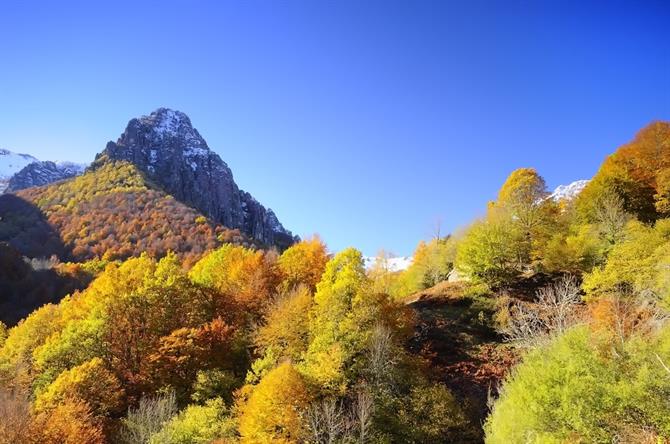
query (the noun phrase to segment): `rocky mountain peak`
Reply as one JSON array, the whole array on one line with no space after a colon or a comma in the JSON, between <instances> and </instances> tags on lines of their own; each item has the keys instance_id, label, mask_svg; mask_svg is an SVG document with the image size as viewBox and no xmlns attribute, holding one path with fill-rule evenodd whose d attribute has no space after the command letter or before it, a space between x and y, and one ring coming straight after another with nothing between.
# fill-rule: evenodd
<instances>
[{"instance_id":1,"label":"rocky mountain peak","mask_svg":"<svg viewBox=\"0 0 670 444\"><path fill-rule=\"evenodd\" d=\"M125 130L116 142L109 142L104 151L97 156L94 165L107 160L130 161L167 192L188 205L197 209L217 222L230 228L237 228L261 242L283 248L295 241L292 234L282 226L274 213L259 203L249 194L239 189L227 164L212 150L194 127L186 113L166 108L160 108L150 114L130 120Z\"/></svg>"},{"instance_id":2,"label":"rocky mountain peak","mask_svg":"<svg viewBox=\"0 0 670 444\"><path fill-rule=\"evenodd\" d=\"M191 149L195 151L202 150L208 150L207 144L197 131L193 127L189 118L185 113L166 108L160 108L146 116L131 120L130 125L136 125L151 129L151 134L157 139L161 141L177 138L187 143ZM199 154L206 154L202 152Z\"/></svg>"}]
</instances>

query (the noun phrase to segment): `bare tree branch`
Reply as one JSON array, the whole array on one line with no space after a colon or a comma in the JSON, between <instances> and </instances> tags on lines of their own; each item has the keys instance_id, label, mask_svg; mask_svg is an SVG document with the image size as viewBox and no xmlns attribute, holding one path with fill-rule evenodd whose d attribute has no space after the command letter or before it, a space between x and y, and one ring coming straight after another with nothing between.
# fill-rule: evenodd
<instances>
[{"instance_id":1,"label":"bare tree branch","mask_svg":"<svg viewBox=\"0 0 670 444\"><path fill-rule=\"evenodd\" d=\"M576 277L568 274L556 282L537 291L536 295L537 301L533 304L518 304L512 307L510 321L503 332L508 341L517 343L523 346L535 346L555 334L560 334L580 321L579 310L581 303L580 289Z\"/></svg>"}]
</instances>

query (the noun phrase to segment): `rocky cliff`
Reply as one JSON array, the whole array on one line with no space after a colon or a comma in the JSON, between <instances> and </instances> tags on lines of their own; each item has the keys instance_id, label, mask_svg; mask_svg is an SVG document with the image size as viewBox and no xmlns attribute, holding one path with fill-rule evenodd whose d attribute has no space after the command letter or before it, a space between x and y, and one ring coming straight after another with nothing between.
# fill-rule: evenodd
<instances>
[{"instance_id":1,"label":"rocky cliff","mask_svg":"<svg viewBox=\"0 0 670 444\"><path fill-rule=\"evenodd\" d=\"M177 199L195 208L228 228L238 228L248 235L266 244L285 248L295 241L292 233L284 228L272 210L267 209L246 192L239 189L227 164L212 150L194 127L186 114L161 107L150 115L130 120L124 132L116 142L109 142L103 152L97 155L93 168L107 161L129 161L138 167L151 180Z\"/></svg>"}]
</instances>

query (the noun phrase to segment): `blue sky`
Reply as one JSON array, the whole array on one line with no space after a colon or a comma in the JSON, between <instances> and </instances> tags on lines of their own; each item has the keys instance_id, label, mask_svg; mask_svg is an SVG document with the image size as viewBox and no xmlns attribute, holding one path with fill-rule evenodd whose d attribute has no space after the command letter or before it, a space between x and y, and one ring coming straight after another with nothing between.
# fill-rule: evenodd
<instances>
[{"instance_id":1,"label":"blue sky","mask_svg":"<svg viewBox=\"0 0 670 444\"><path fill-rule=\"evenodd\" d=\"M163 106L185 111L208 143L229 164L239 185L275 210L283 224L302 236L318 231L334 251L352 245L371 255L382 247L398 254L410 254L419 239L430 237L437 219L445 231L455 230L480 214L511 170L529 165L538 169L550 187L592 176L605 156L653 119L670 119L670 2L414 1L163 1L131 2L0 2L0 146L46 159L89 161L124 129L128 120Z\"/></svg>"}]
</instances>

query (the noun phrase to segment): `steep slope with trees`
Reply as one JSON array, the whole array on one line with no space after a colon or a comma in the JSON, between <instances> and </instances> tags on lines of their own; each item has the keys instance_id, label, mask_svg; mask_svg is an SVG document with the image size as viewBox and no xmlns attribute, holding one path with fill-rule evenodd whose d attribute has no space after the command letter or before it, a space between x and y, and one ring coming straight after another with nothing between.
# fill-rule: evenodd
<instances>
[{"instance_id":1,"label":"steep slope with trees","mask_svg":"<svg viewBox=\"0 0 670 444\"><path fill-rule=\"evenodd\" d=\"M143 251L159 257L172 250L185 257L196 258L208 250L214 248L226 239L244 242L245 236L225 229L158 189L132 164L110 162L71 180L43 187L31 188L12 194L0 196L0 239L8 242L24 254L31 257L41 257L55 254L63 260L83 261L96 257L114 260L140 255ZM41 223L51 240L44 242L41 236L26 236L25 228ZM20 206L11 203L16 201L21 202Z\"/></svg>"}]
</instances>

